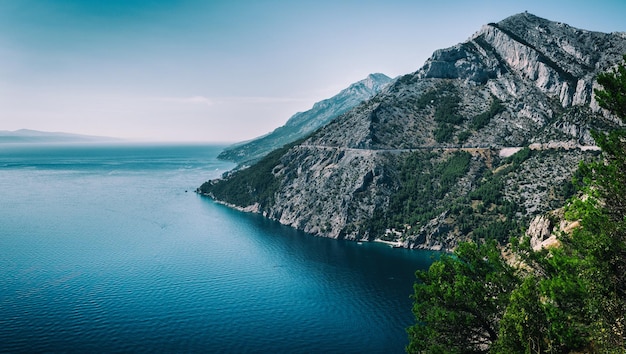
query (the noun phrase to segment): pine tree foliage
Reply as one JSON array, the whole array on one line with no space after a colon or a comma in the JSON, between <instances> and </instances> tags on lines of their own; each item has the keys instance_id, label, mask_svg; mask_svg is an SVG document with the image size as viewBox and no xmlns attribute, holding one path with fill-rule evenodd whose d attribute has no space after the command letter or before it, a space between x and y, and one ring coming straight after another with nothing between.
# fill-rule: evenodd
<instances>
[{"instance_id":1,"label":"pine tree foliage","mask_svg":"<svg viewBox=\"0 0 626 354\"><path fill-rule=\"evenodd\" d=\"M419 352L425 350L429 352L452 352L456 353L473 352L484 352L498 337L498 324L507 303L509 295L518 283L514 270L502 258L494 240L486 244L464 243L459 246L453 256L445 255L427 271L416 273L421 282L415 285L415 304L413 310L419 323L408 329L411 343L407 350L411 352Z\"/></svg>"},{"instance_id":2,"label":"pine tree foliage","mask_svg":"<svg viewBox=\"0 0 626 354\"><path fill-rule=\"evenodd\" d=\"M493 244L461 244L453 256L445 256L433 264L427 272L418 272L415 287L413 312L417 323L408 329L410 342L406 351L417 353L465 353L482 352L507 353L626 353L626 129L619 129L605 133L594 133L594 138L602 151L602 161L581 165L577 174L583 181L574 181L573 185L582 186L577 196L571 199L565 209L566 218L579 222L580 226L570 233L560 235L560 247L533 251L527 238L511 241L512 251L524 266L513 268L506 263L499 249ZM622 64L597 78L602 89L595 92L599 104L626 123L626 66Z\"/></svg>"},{"instance_id":3,"label":"pine tree foliage","mask_svg":"<svg viewBox=\"0 0 626 354\"><path fill-rule=\"evenodd\" d=\"M611 72L602 73L598 76L597 81L604 88L600 90L595 91L596 98L600 106L608 110L617 116L624 120L626 116L626 66L620 65ZM624 61L626 61L626 55L624 55Z\"/></svg>"}]
</instances>

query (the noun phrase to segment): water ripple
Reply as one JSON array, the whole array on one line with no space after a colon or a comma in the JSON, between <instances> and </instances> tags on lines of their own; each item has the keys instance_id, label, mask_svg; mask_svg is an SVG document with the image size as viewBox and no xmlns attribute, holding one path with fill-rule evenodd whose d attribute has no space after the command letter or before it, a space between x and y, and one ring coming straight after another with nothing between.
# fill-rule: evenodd
<instances>
[{"instance_id":1,"label":"water ripple","mask_svg":"<svg viewBox=\"0 0 626 354\"><path fill-rule=\"evenodd\" d=\"M216 177L230 166L215 159L218 147L102 147L80 152L67 148L0 151L2 203L0 243L0 352L402 352L407 339L403 329L412 322L409 297L416 269L428 267L430 254L311 237L256 216L234 211L184 190L192 190L210 176Z\"/></svg>"}]
</instances>

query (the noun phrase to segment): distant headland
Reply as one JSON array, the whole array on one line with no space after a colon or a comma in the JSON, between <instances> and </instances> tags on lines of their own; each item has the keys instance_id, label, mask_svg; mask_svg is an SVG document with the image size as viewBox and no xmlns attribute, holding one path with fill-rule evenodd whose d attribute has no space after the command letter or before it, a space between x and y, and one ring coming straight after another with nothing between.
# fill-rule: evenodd
<instances>
[{"instance_id":1,"label":"distant headland","mask_svg":"<svg viewBox=\"0 0 626 354\"><path fill-rule=\"evenodd\" d=\"M49 132L26 129L12 131L0 130L0 143L68 143L91 142L106 142L121 141L121 139L117 138L98 136L84 135L61 132Z\"/></svg>"}]
</instances>

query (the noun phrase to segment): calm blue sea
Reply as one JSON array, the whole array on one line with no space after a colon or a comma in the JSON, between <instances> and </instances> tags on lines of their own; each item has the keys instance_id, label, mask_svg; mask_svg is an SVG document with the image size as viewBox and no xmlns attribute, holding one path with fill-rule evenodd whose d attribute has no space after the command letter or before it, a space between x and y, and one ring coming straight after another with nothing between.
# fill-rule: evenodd
<instances>
[{"instance_id":1,"label":"calm blue sea","mask_svg":"<svg viewBox=\"0 0 626 354\"><path fill-rule=\"evenodd\" d=\"M410 298L415 270L429 266L433 253L395 249L379 244L360 244L313 237L259 217L235 211L192 192L204 181L219 176L234 165L216 159L221 146L187 145L0 145L0 352L300 352L381 353L402 352L407 342L405 328L413 322Z\"/></svg>"}]
</instances>

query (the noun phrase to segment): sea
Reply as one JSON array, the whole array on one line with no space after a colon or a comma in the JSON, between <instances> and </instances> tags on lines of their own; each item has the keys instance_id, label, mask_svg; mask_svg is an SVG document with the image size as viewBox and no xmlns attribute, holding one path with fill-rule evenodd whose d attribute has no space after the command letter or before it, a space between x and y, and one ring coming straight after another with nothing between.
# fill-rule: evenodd
<instances>
[{"instance_id":1,"label":"sea","mask_svg":"<svg viewBox=\"0 0 626 354\"><path fill-rule=\"evenodd\" d=\"M311 353L402 353L408 342L406 328L414 323L411 295L417 269L426 269L438 255L434 252L390 248L383 243L361 243L315 237L256 215L233 210L193 191L206 180L219 177L235 165L215 158L224 146L199 144L0 144L0 352L53 352L80 353L94 352Z\"/></svg>"}]
</instances>

